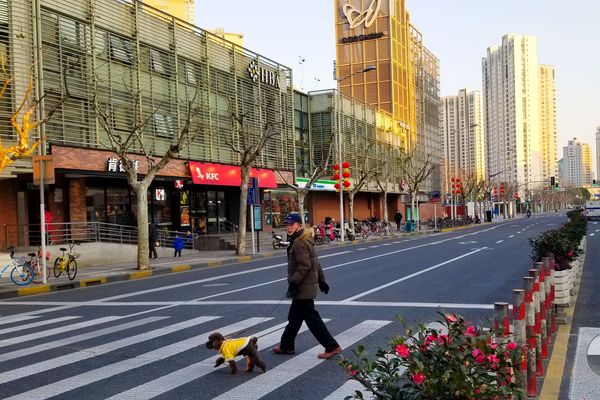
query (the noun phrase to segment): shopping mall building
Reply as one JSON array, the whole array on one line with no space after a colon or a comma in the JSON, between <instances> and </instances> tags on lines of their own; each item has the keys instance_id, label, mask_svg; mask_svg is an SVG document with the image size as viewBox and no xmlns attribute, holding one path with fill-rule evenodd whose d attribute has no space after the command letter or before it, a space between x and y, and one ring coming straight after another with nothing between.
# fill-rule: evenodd
<instances>
[{"instance_id":1,"label":"shopping mall building","mask_svg":"<svg viewBox=\"0 0 600 400\"><path fill-rule=\"evenodd\" d=\"M379 81L390 83L391 69L381 60L376 60L377 73L356 74L346 81L340 80L340 90L302 93L293 90L291 69L277 62L236 45L135 0L0 0L0 50L6 57L7 74L14 78L0 100L0 137L5 145L17 139L9 120L25 96L30 78L37 97L45 96L39 110L42 115L57 108L50 121L41 128L46 141L43 152L52 158L54 182L45 186L44 196L54 223L64 222L79 223L100 222L135 226L136 206L119 158L107 149L109 141L106 129L125 138L134 123L144 120L143 147L160 157L185 122L188 102L196 102L201 114L192 126L196 133L178 159L173 160L157 175L149 191L149 216L157 225L173 230L203 229L208 233L219 229L218 221L237 223L240 193L239 155L232 148L243 136L232 121L231 110L245 116L250 132L259 132L268 119L275 123L276 135L267 144L257 160L252 175L258 177L265 227L277 227L289 212L297 211L297 197L291 186L303 183L315 164L322 162L338 131L342 138L342 158L355 166L369 164L375 168L383 168L382 160L395 158L401 146L417 146L416 92L400 99L398 90L384 94ZM7 168L0 176L0 247L24 242L23 231L40 222L40 189L33 183L32 160L19 160ZM309 223L316 223L339 212L339 196L328 176L316 183L307 200ZM355 198L355 218L382 217L380 186L371 180ZM389 213L403 208L409 197L401 192L399 171L387 178ZM352 43L351 55L361 46L366 55L372 53L368 46L381 46L385 36ZM403 105L398 113L380 105L395 98ZM95 115L97 106L110 117L110 126L104 126ZM408 76L416 76L409 59L405 59ZM371 101L371 88L376 86L377 102ZM363 96L357 96L359 84L364 84ZM415 106L414 116L408 111L411 100ZM145 169L143 157L139 157L141 174ZM423 190L435 190L435 181ZM393 53L391 49L386 53L389 64ZM365 57L362 67L373 62ZM359 67L352 64L349 75ZM381 21L393 19L382 14ZM343 89L347 82L352 90Z\"/></svg>"}]
</instances>

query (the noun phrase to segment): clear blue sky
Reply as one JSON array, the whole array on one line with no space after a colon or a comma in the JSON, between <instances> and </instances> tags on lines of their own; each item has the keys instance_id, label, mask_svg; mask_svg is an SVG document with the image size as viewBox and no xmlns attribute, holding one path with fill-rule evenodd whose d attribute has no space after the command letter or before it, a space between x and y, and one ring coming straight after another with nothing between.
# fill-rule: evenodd
<instances>
[{"instance_id":1,"label":"clear blue sky","mask_svg":"<svg viewBox=\"0 0 600 400\"><path fill-rule=\"evenodd\" d=\"M502 35L508 33L537 35L538 63L555 65L556 71L557 117L558 125L558 157L562 158L562 148L570 138L576 137L591 146L595 158L595 129L600 123L600 0L573 0L568 2L556 0L407 0L407 7L411 15L411 22L421 31L425 45L440 59L441 95L455 94L462 87L481 90L481 60L490 44L500 44ZM282 0L226 0L222 1L196 0L196 24L204 28L223 27L227 31L245 34L245 47L293 68L295 85L307 91L336 87L332 72L332 64L335 57L333 24L334 18L333 1L319 0L286 1Z\"/></svg>"}]
</instances>

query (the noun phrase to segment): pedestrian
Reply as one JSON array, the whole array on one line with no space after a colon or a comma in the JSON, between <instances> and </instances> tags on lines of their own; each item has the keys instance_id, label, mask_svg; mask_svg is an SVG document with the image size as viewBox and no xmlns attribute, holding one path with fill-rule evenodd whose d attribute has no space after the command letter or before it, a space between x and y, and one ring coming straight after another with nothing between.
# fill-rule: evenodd
<instances>
[{"instance_id":1,"label":"pedestrian","mask_svg":"<svg viewBox=\"0 0 600 400\"><path fill-rule=\"evenodd\" d=\"M397 231L401 231L402 217L403 217L399 210L397 210L397 211L395 214L394 219L397 225Z\"/></svg>"},{"instance_id":2,"label":"pedestrian","mask_svg":"<svg viewBox=\"0 0 600 400\"><path fill-rule=\"evenodd\" d=\"M177 256L181 257L181 252L184 247L184 245L183 238L178 234L177 233L174 239L173 243L174 253L174 257L178 257Z\"/></svg>"},{"instance_id":3,"label":"pedestrian","mask_svg":"<svg viewBox=\"0 0 600 400\"><path fill-rule=\"evenodd\" d=\"M158 258L157 253L156 247L157 237L156 225L152 222L149 222L149 230L148 234L149 246L149 258L154 259Z\"/></svg>"},{"instance_id":4,"label":"pedestrian","mask_svg":"<svg viewBox=\"0 0 600 400\"><path fill-rule=\"evenodd\" d=\"M286 219L286 228L290 244L287 248L288 258L288 284L287 297L292 299L288 317L288 323L281 337L280 345L273 348L274 352L278 354L295 354L295 339L303 322L305 322L310 331L326 350L317 357L321 359L329 359L343 350L329 332L318 312L314 307L314 300L317 295L317 288L327 295L329 288L315 250L315 243L308 230L303 229L299 214L290 214Z\"/></svg>"}]
</instances>

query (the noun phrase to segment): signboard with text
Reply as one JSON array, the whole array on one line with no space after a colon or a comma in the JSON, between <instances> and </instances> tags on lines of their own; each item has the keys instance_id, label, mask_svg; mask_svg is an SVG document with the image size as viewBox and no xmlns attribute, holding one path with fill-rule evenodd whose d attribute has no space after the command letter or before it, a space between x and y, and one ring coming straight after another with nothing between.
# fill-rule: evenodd
<instances>
[{"instance_id":1,"label":"signboard with text","mask_svg":"<svg viewBox=\"0 0 600 400\"><path fill-rule=\"evenodd\" d=\"M195 184L232 186L240 186L241 182L241 168L238 166L193 162L189 162L189 166L192 179ZM259 178L261 188L277 188L277 184L274 171L265 169L257 169L253 168L250 173L250 177Z\"/></svg>"},{"instance_id":2,"label":"signboard with text","mask_svg":"<svg viewBox=\"0 0 600 400\"><path fill-rule=\"evenodd\" d=\"M335 181L331 180L318 180L312 184L310 190L319 191L335 191ZM305 188L309 180L310 179L304 178L296 178L296 184L300 190L301 189Z\"/></svg>"}]
</instances>

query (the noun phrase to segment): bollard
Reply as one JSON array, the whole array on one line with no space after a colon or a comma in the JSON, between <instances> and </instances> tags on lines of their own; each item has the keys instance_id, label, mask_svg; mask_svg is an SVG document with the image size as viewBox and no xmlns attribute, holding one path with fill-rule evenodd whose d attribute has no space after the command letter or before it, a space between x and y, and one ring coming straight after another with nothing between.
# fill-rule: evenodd
<instances>
[{"instance_id":1,"label":"bollard","mask_svg":"<svg viewBox=\"0 0 600 400\"><path fill-rule=\"evenodd\" d=\"M552 332L552 320L553 322L552 313L552 304L553 304L551 296L551 280L550 259L547 257L543 257L542 260L543 265L543 269L545 276L546 298L546 321L547 339L549 347L553 343Z\"/></svg>"},{"instance_id":2,"label":"bollard","mask_svg":"<svg viewBox=\"0 0 600 400\"><path fill-rule=\"evenodd\" d=\"M552 333L556 333L556 326L557 306L555 303L555 284L554 280L555 266L554 257L553 253L549 253L548 256L550 264L549 263L550 271L550 280L551 286L550 290L551 304L551 312L552 316L551 321L551 327Z\"/></svg>"},{"instance_id":3,"label":"bollard","mask_svg":"<svg viewBox=\"0 0 600 400\"><path fill-rule=\"evenodd\" d=\"M495 302L494 305L494 314L493 327L495 332L501 332L499 335L500 338L507 338L510 334L510 327L509 314L508 310L509 308L509 304L504 302Z\"/></svg>"},{"instance_id":4,"label":"bollard","mask_svg":"<svg viewBox=\"0 0 600 400\"><path fill-rule=\"evenodd\" d=\"M527 365L527 391L526 389L527 397L537 397L536 364L536 346L535 323L535 307L533 302L534 282L535 279L531 277L524 277L525 297L525 314L526 328L527 350L527 357L526 361Z\"/></svg>"},{"instance_id":5,"label":"bollard","mask_svg":"<svg viewBox=\"0 0 600 400\"><path fill-rule=\"evenodd\" d=\"M537 269L529 269L529 276L534 279L533 290L533 302L535 317L534 330L535 344L535 348L536 368L537 376L543 376L542 350L541 333L540 305L539 286L539 275Z\"/></svg>"},{"instance_id":6,"label":"bollard","mask_svg":"<svg viewBox=\"0 0 600 400\"><path fill-rule=\"evenodd\" d=\"M523 393L527 393L527 347L526 334L525 291L521 289L513 289L512 294L514 337L519 349L521 350L521 362L517 366L515 375L516 379L516 383Z\"/></svg>"},{"instance_id":7,"label":"bollard","mask_svg":"<svg viewBox=\"0 0 600 400\"><path fill-rule=\"evenodd\" d=\"M540 335L542 351L542 358L547 360L548 354L548 344L547 331L546 308L546 289L545 274L542 262L535 262L535 269L538 271L539 285L540 317Z\"/></svg>"}]
</instances>

